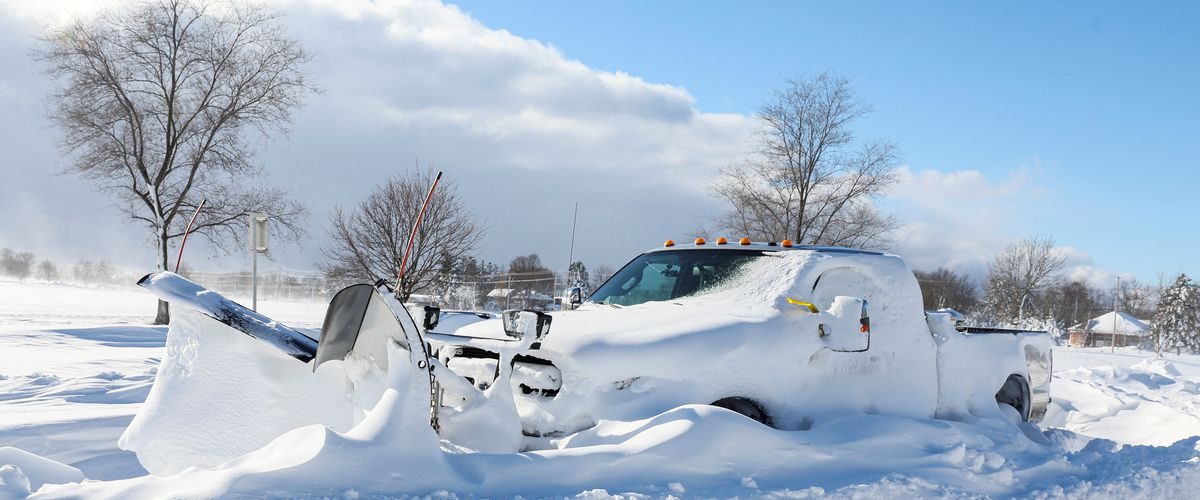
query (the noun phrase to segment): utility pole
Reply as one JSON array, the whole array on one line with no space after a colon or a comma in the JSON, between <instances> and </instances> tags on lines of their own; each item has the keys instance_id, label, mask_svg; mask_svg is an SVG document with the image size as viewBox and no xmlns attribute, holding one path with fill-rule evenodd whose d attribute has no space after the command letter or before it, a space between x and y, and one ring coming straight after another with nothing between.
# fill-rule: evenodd
<instances>
[{"instance_id":1,"label":"utility pole","mask_svg":"<svg viewBox=\"0 0 1200 500\"><path fill-rule=\"evenodd\" d=\"M1117 286L1113 298L1113 322L1112 343L1110 352L1115 352L1115 345L1117 325L1118 300L1121 289L1120 283L1121 279L1118 275L1116 279Z\"/></svg>"},{"instance_id":2,"label":"utility pole","mask_svg":"<svg viewBox=\"0 0 1200 500\"><path fill-rule=\"evenodd\" d=\"M1078 303L1078 297L1076 297L1074 303L1073 311L1071 319L1071 324L1072 328L1076 323L1077 321ZM1070 330L1068 327L1067 334L1068 346L1070 343L1070 339L1071 337Z\"/></svg>"}]
</instances>

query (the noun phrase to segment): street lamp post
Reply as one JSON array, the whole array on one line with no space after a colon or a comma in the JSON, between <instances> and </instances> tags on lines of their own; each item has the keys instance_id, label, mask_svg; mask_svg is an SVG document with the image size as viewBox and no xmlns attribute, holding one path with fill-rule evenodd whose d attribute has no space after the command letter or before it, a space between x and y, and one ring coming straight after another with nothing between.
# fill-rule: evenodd
<instances>
[{"instance_id":1,"label":"street lamp post","mask_svg":"<svg viewBox=\"0 0 1200 500\"><path fill-rule=\"evenodd\" d=\"M250 216L250 238L252 257L252 310L257 311L257 254L268 251L268 233L267 226L268 216L263 213L252 213Z\"/></svg>"}]
</instances>

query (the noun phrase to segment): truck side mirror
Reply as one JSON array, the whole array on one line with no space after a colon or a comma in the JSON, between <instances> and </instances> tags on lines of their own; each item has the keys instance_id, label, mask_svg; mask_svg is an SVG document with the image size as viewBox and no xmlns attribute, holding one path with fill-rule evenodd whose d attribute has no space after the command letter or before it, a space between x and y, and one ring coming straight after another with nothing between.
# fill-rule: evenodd
<instances>
[{"instance_id":1,"label":"truck side mirror","mask_svg":"<svg viewBox=\"0 0 1200 500\"><path fill-rule=\"evenodd\" d=\"M818 325L819 335L827 347L834 351L841 352L862 352L868 350L870 342L870 326L869 303L866 299L846 296L836 296L827 313L823 313L822 323Z\"/></svg>"},{"instance_id":2,"label":"truck side mirror","mask_svg":"<svg viewBox=\"0 0 1200 500\"><path fill-rule=\"evenodd\" d=\"M583 302L582 291L580 287L572 287L567 289L566 293L570 309L574 309Z\"/></svg>"},{"instance_id":3,"label":"truck side mirror","mask_svg":"<svg viewBox=\"0 0 1200 500\"><path fill-rule=\"evenodd\" d=\"M440 322L440 307L436 306L424 306L424 312L423 325L426 332L434 330Z\"/></svg>"}]
</instances>

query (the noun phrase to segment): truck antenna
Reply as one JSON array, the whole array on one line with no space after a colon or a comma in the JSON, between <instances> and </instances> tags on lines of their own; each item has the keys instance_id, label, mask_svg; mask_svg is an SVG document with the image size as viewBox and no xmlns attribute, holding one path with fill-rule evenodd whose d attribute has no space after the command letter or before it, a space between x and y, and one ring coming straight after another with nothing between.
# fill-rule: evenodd
<instances>
[{"instance_id":1,"label":"truck antenna","mask_svg":"<svg viewBox=\"0 0 1200 500\"><path fill-rule=\"evenodd\" d=\"M571 273L571 268L573 265L573 254L575 239L576 227L578 211L578 202L575 203L570 243L567 273L565 277L566 279L566 284L564 288L569 288L573 285L570 283Z\"/></svg>"}]
</instances>

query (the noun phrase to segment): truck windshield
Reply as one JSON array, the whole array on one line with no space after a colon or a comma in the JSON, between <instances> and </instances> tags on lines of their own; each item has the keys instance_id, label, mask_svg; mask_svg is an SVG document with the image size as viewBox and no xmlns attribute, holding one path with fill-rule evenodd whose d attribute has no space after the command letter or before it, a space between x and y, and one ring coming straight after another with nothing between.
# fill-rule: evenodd
<instances>
[{"instance_id":1,"label":"truck windshield","mask_svg":"<svg viewBox=\"0 0 1200 500\"><path fill-rule=\"evenodd\" d=\"M703 293L738 273L745 264L764 255L763 251L751 250L678 250L648 253L640 255L616 273L590 296L589 301L602 304L633 305L653 301L663 301Z\"/></svg>"}]
</instances>

